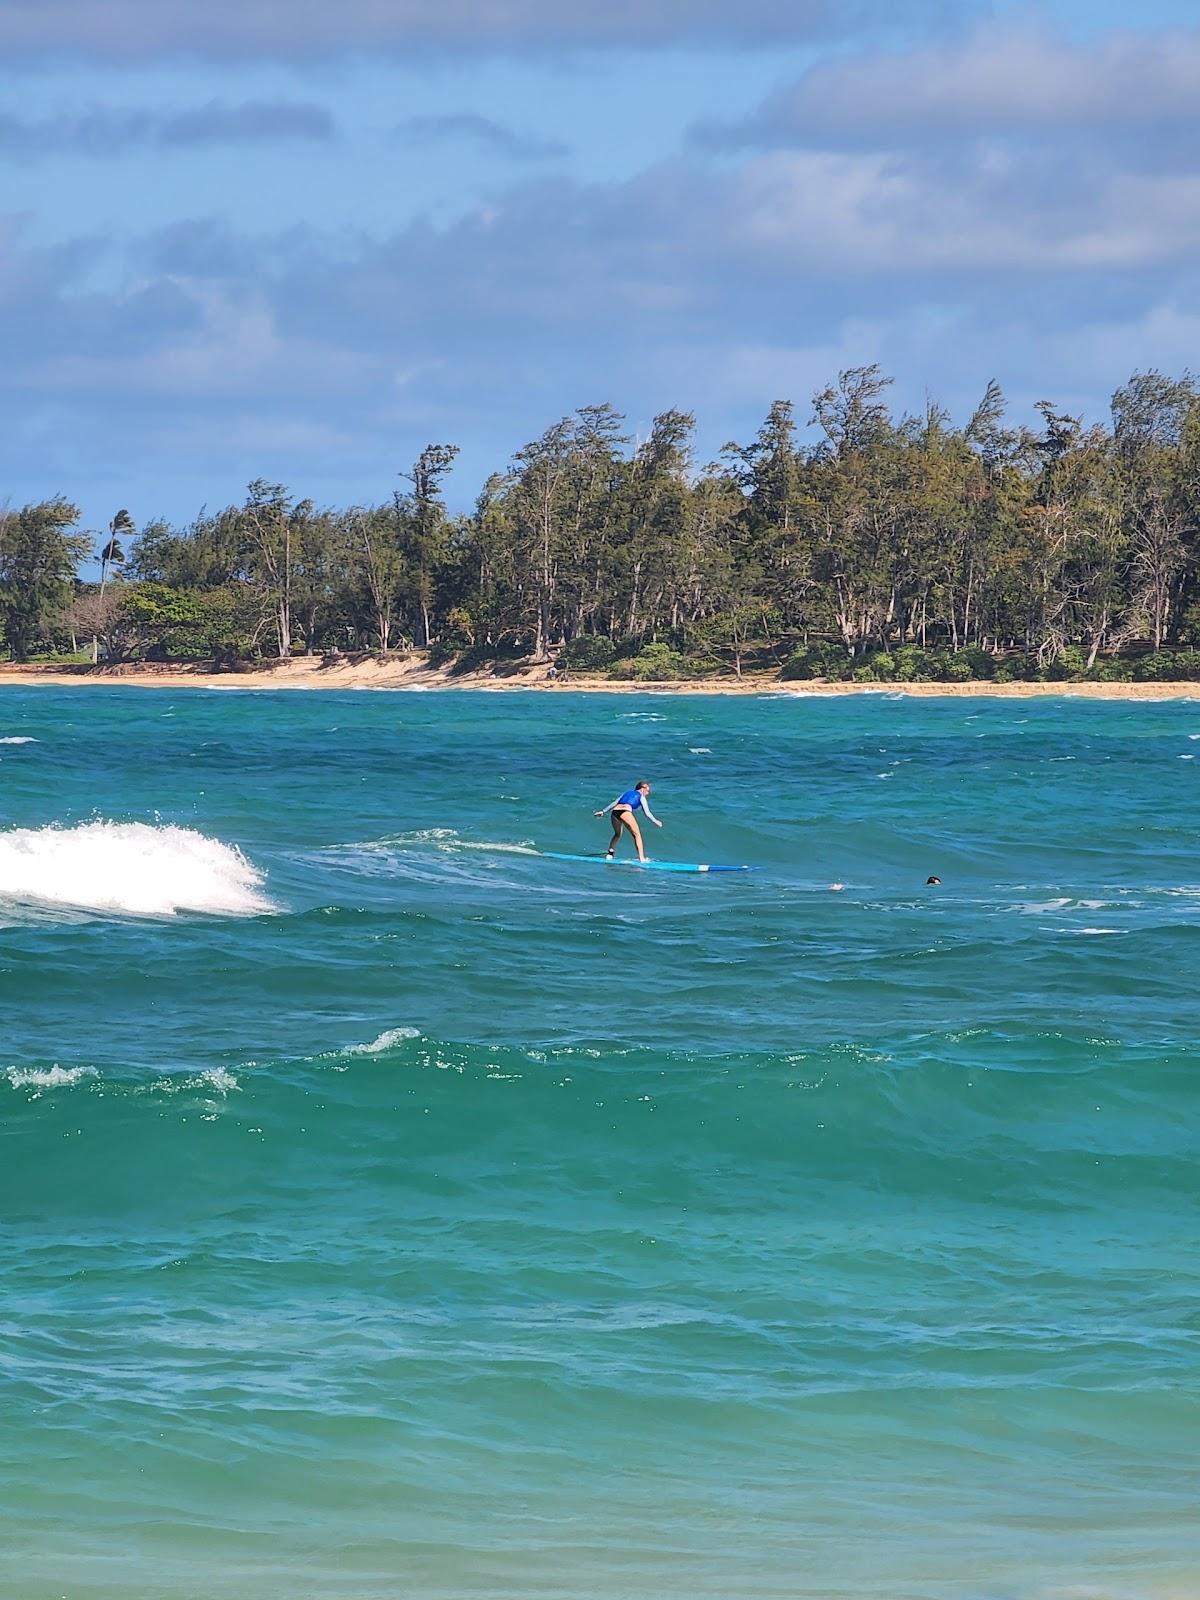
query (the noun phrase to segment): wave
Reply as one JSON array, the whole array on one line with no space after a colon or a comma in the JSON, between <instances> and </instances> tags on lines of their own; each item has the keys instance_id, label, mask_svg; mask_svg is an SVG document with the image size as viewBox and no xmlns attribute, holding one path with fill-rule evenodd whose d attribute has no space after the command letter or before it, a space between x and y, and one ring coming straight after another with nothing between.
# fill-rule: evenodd
<instances>
[{"instance_id":1,"label":"wave","mask_svg":"<svg viewBox=\"0 0 1200 1600\"><path fill-rule=\"evenodd\" d=\"M185 913L246 916L275 909L262 892L263 875L236 847L180 826L98 821L67 828L14 829L0 834L0 902L137 916L169 916Z\"/></svg>"},{"instance_id":2,"label":"wave","mask_svg":"<svg viewBox=\"0 0 1200 1600\"><path fill-rule=\"evenodd\" d=\"M203 1072L184 1076L168 1075L160 1078L136 1091L159 1095L171 1095L187 1092L208 1092L225 1096L240 1089L239 1079L226 1067L216 1067Z\"/></svg>"},{"instance_id":3,"label":"wave","mask_svg":"<svg viewBox=\"0 0 1200 1600\"><path fill-rule=\"evenodd\" d=\"M32 1091L35 1099L48 1090L74 1087L83 1081L97 1076L95 1068L80 1066L66 1068L56 1065L46 1068L30 1068L10 1067L5 1075L12 1089L27 1089Z\"/></svg>"},{"instance_id":4,"label":"wave","mask_svg":"<svg viewBox=\"0 0 1200 1600\"><path fill-rule=\"evenodd\" d=\"M465 839L453 828L431 827L375 839L322 847L319 853L322 860L342 870L365 876L393 876L402 871L410 876L428 871L431 864L437 863L437 871L442 873L450 869L453 858L469 852L467 860L479 855L509 855L537 857L542 853L529 841L494 841Z\"/></svg>"},{"instance_id":5,"label":"wave","mask_svg":"<svg viewBox=\"0 0 1200 1600\"><path fill-rule=\"evenodd\" d=\"M420 1037L419 1030L409 1027L396 1027L382 1031L372 1042L353 1044L332 1052L318 1059L337 1059L368 1055L380 1055L392 1050L410 1040Z\"/></svg>"},{"instance_id":6,"label":"wave","mask_svg":"<svg viewBox=\"0 0 1200 1600\"><path fill-rule=\"evenodd\" d=\"M810 1049L719 1053L610 1046L594 1042L542 1048L441 1040L408 1027L390 1027L365 1041L318 1053L146 1075L128 1066L16 1064L3 1075L14 1094L6 1109L23 1135L13 1154L29 1183L39 1182L43 1163L61 1164L64 1101L94 1138L72 1161L138 1162L148 1133L181 1169L208 1158L196 1142L212 1120L303 1152L307 1173L360 1178L348 1153L382 1137L390 1152L420 1163L433 1148L491 1172L497 1150L539 1190L556 1183L592 1185L627 1167L636 1149L641 1192L658 1204L676 1204L681 1171L706 1184L712 1174L758 1198L770 1183L794 1195L811 1182L867 1194L1048 1209L1101 1204L1117 1183L1132 1206L1176 1187L1195 1192L1189 1133L1193 1074L1192 1051L1085 1034L988 1028L900 1034L869 1047L849 1041ZM257 1191L276 1182L250 1146L225 1149L231 1178ZM531 1151L569 1153L571 1158L526 1166Z\"/></svg>"},{"instance_id":7,"label":"wave","mask_svg":"<svg viewBox=\"0 0 1200 1600\"><path fill-rule=\"evenodd\" d=\"M39 742L34 736L7 736L5 737L0 737L0 745L13 746L25 745L30 743Z\"/></svg>"}]
</instances>

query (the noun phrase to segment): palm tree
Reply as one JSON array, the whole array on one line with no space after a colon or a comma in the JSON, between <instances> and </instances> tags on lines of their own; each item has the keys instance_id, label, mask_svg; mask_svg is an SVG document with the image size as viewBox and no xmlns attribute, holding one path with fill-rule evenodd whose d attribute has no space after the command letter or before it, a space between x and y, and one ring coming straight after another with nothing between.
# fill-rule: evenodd
<instances>
[{"instance_id":1,"label":"palm tree","mask_svg":"<svg viewBox=\"0 0 1200 1600\"><path fill-rule=\"evenodd\" d=\"M99 594L102 614L102 604L109 571L114 564L124 564L125 556L117 534L131 535L135 533L135 526L128 509L121 509L116 513L109 526L109 538L101 553L101 581ZM98 663L98 638L93 635L93 664Z\"/></svg>"}]
</instances>

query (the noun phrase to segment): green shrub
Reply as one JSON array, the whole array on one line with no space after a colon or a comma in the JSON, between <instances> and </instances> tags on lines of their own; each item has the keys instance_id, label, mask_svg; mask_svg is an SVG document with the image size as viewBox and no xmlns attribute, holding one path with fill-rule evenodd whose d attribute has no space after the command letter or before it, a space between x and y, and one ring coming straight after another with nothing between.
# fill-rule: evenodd
<instances>
[{"instance_id":1,"label":"green shrub","mask_svg":"<svg viewBox=\"0 0 1200 1600\"><path fill-rule=\"evenodd\" d=\"M795 651L781 669L781 677L786 680L809 680L818 678L840 681L850 679L853 669L853 660L840 644L826 641Z\"/></svg>"},{"instance_id":2,"label":"green shrub","mask_svg":"<svg viewBox=\"0 0 1200 1600\"><path fill-rule=\"evenodd\" d=\"M958 651L953 658L954 663L964 665L967 669L967 679L972 680L986 680L993 676L996 666L996 660L992 653L977 645L967 645Z\"/></svg>"},{"instance_id":3,"label":"green shrub","mask_svg":"<svg viewBox=\"0 0 1200 1600\"><path fill-rule=\"evenodd\" d=\"M148 657L192 659L210 657L219 660L236 660L250 652L258 613L256 598L245 586L233 583L210 590L182 591L157 583L146 582L130 588L128 604L131 616L145 638Z\"/></svg>"},{"instance_id":4,"label":"green shrub","mask_svg":"<svg viewBox=\"0 0 1200 1600\"><path fill-rule=\"evenodd\" d=\"M1159 650L1144 656L1134 663L1133 676L1137 681L1156 682L1192 681L1200 677L1200 651L1187 650L1177 651L1167 651Z\"/></svg>"},{"instance_id":5,"label":"green shrub","mask_svg":"<svg viewBox=\"0 0 1200 1600\"><path fill-rule=\"evenodd\" d=\"M1134 663L1126 658L1111 658L1097 661L1094 666L1086 671L1084 675L1087 680L1102 682L1117 682L1132 681L1134 674Z\"/></svg>"},{"instance_id":6,"label":"green shrub","mask_svg":"<svg viewBox=\"0 0 1200 1600\"><path fill-rule=\"evenodd\" d=\"M1041 675L1036 656L1020 653L1016 653L996 662L992 676L995 682L1037 681Z\"/></svg>"},{"instance_id":7,"label":"green shrub","mask_svg":"<svg viewBox=\"0 0 1200 1600\"><path fill-rule=\"evenodd\" d=\"M1082 678L1086 671L1086 655L1078 645L1067 645L1056 658L1049 662L1044 670L1045 681L1070 681Z\"/></svg>"},{"instance_id":8,"label":"green shrub","mask_svg":"<svg viewBox=\"0 0 1200 1600\"><path fill-rule=\"evenodd\" d=\"M921 646L906 644L898 647L891 658L892 666L892 676L899 681L920 681L925 675L925 658L927 653Z\"/></svg>"},{"instance_id":9,"label":"green shrub","mask_svg":"<svg viewBox=\"0 0 1200 1600\"><path fill-rule=\"evenodd\" d=\"M618 679L636 681L667 681L696 675L697 669L696 664L677 650L664 642L646 644L636 656L616 663L610 670L610 676Z\"/></svg>"},{"instance_id":10,"label":"green shrub","mask_svg":"<svg viewBox=\"0 0 1200 1600\"><path fill-rule=\"evenodd\" d=\"M973 646L957 652L941 647L929 648L913 644L903 644L891 652L879 652L871 656L866 663L874 681L923 682L964 682L992 677L996 663L988 652Z\"/></svg>"},{"instance_id":11,"label":"green shrub","mask_svg":"<svg viewBox=\"0 0 1200 1600\"><path fill-rule=\"evenodd\" d=\"M973 681L981 676L962 652L951 652L946 655L939 681L964 683Z\"/></svg>"},{"instance_id":12,"label":"green shrub","mask_svg":"<svg viewBox=\"0 0 1200 1600\"><path fill-rule=\"evenodd\" d=\"M616 657L616 647L608 636L584 634L570 641L561 654L560 662L569 668L581 671L600 671L610 667Z\"/></svg>"},{"instance_id":13,"label":"green shrub","mask_svg":"<svg viewBox=\"0 0 1200 1600\"><path fill-rule=\"evenodd\" d=\"M872 653L863 664L855 669L854 676L857 681L893 681L897 675L895 660L889 652L883 650Z\"/></svg>"}]
</instances>

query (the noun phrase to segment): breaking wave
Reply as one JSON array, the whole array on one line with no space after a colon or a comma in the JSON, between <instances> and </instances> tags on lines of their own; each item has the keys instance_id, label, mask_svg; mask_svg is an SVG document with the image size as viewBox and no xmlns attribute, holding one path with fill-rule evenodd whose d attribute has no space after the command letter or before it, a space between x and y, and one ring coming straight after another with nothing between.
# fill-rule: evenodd
<instances>
[{"instance_id":1,"label":"breaking wave","mask_svg":"<svg viewBox=\"0 0 1200 1600\"><path fill-rule=\"evenodd\" d=\"M262 891L263 874L234 846L179 826L98 821L67 828L15 829L0 833L0 901L115 914L160 916L195 913L218 915L253 915L274 909Z\"/></svg>"}]
</instances>

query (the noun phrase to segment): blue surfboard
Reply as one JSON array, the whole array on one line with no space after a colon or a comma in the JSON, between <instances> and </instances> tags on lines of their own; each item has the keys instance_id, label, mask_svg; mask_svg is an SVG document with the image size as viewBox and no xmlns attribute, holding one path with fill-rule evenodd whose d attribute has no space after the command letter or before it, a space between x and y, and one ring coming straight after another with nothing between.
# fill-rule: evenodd
<instances>
[{"instance_id":1,"label":"blue surfboard","mask_svg":"<svg viewBox=\"0 0 1200 1600\"><path fill-rule=\"evenodd\" d=\"M704 873L750 872L757 869L748 865L693 864L652 860L644 863L630 857L610 859L603 855L592 856L546 851L538 852L547 859L629 867L647 870L690 873Z\"/></svg>"}]
</instances>

